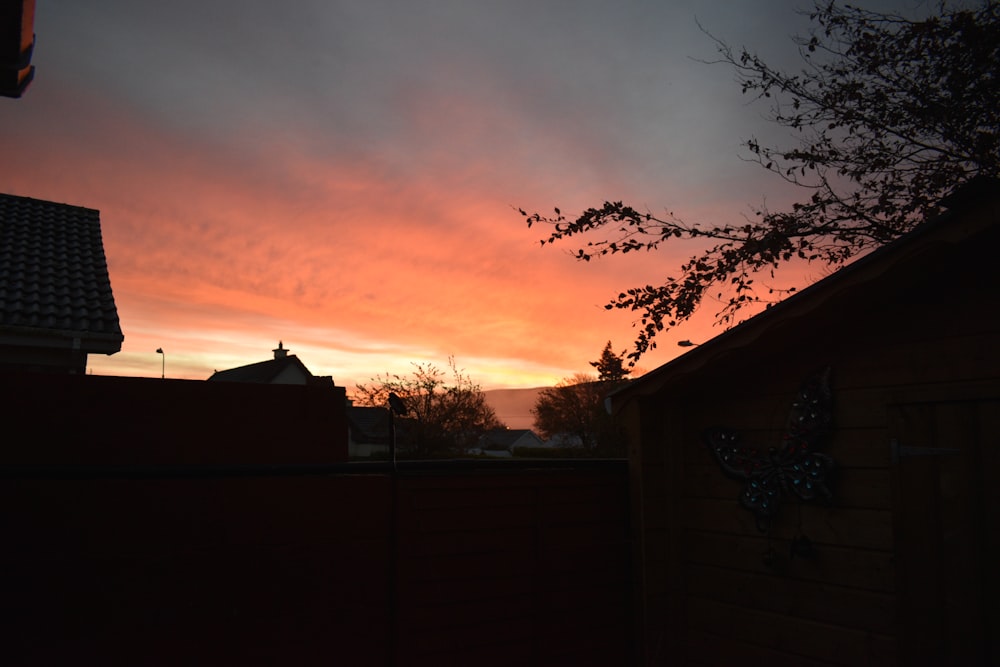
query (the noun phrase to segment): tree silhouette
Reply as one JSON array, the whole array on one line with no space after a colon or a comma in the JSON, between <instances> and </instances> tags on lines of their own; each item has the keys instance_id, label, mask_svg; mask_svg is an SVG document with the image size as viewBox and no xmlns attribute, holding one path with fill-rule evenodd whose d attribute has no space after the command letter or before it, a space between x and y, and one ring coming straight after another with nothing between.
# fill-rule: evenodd
<instances>
[{"instance_id":1,"label":"tree silhouette","mask_svg":"<svg viewBox=\"0 0 1000 667\"><path fill-rule=\"evenodd\" d=\"M534 430L547 439L567 436L578 441L580 445L601 456L623 456L625 452L624 441L613 417L605 409L605 399L609 393L626 382L629 371L625 368L622 355L615 355L608 340L599 360L589 363L599 371L599 377L581 373L565 379L553 387L541 390L531 411L534 416Z\"/></svg>"},{"instance_id":2,"label":"tree silhouette","mask_svg":"<svg viewBox=\"0 0 1000 667\"><path fill-rule=\"evenodd\" d=\"M627 288L604 307L639 312L639 333L628 356L631 365L655 345L655 335L689 318L707 296L721 302L716 323L732 326L742 308L779 297L771 288L765 296L754 278L797 259L835 266L892 240L938 212L938 201L953 189L977 176L997 178L1000 159L1000 2L987 0L973 10L942 2L936 14L919 20L832 2L816 2L809 16L814 25L808 35L795 38L801 58L802 70L790 73L774 67L746 48L737 51L715 37L720 62L735 68L743 93L770 103L770 120L791 131L797 142L788 147L768 147L752 137L745 144L750 160L784 180L804 188L805 196L788 210L772 211L763 206L741 224L691 224L669 213L659 216L610 200L569 219L556 207L554 216L520 211L529 226L544 224L552 229L542 245L599 231L605 238L587 242L575 254L584 262L603 255L657 249L662 243L692 240L701 248L661 283Z\"/></svg>"},{"instance_id":3,"label":"tree silhouette","mask_svg":"<svg viewBox=\"0 0 1000 667\"><path fill-rule=\"evenodd\" d=\"M563 380L555 386L540 391L535 405L531 411L534 416L534 430L544 438L549 439L561 434L577 437L582 446L593 445L596 441L596 436L591 427L596 407L601 401L599 385L594 377L586 374L578 374Z\"/></svg>"},{"instance_id":4,"label":"tree silhouette","mask_svg":"<svg viewBox=\"0 0 1000 667\"><path fill-rule=\"evenodd\" d=\"M490 430L505 427L488 404L481 387L457 368L454 358L448 358L452 383L447 383L447 374L432 364L413 364L415 370L408 377L390 373L372 378L370 384L357 384L352 399L360 406L384 407L388 404L390 394L394 394L406 409L405 428L407 448L411 454L434 455L460 453L478 441L479 436Z\"/></svg>"},{"instance_id":5,"label":"tree silhouette","mask_svg":"<svg viewBox=\"0 0 1000 667\"><path fill-rule=\"evenodd\" d=\"M625 352L617 355L613 352L610 339L603 350L600 358L596 361L589 362L591 366L598 370L598 381L608 381L617 382L623 380L628 376L630 371L626 367L624 358Z\"/></svg>"}]
</instances>

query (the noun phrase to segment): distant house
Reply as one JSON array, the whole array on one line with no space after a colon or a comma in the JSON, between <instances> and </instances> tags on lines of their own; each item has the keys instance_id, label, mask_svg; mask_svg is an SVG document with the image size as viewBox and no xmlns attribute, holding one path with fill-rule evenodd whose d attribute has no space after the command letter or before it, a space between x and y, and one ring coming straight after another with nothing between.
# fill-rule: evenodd
<instances>
[{"instance_id":1,"label":"distant house","mask_svg":"<svg viewBox=\"0 0 1000 667\"><path fill-rule=\"evenodd\" d=\"M373 456L389 456L392 433L392 417L388 408L378 407L363 407L347 406L347 413L349 433L348 441L349 457L353 459L362 458L369 458Z\"/></svg>"},{"instance_id":2,"label":"distant house","mask_svg":"<svg viewBox=\"0 0 1000 667\"><path fill-rule=\"evenodd\" d=\"M836 665L995 664L1000 652L1000 575L1000 523L1000 274L995 265L1000 239L1000 186L994 181L975 181L942 202L947 212L753 318L639 378L609 398L628 434L639 583L637 615L644 664L787 664Z\"/></svg>"},{"instance_id":3,"label":"distant house","mask_svg":"<svg viewBox=\"0 0 1000 667\"><path fill-rule=\"evenodd\" d=\"M543 443L545 447L559 449L583 449L585 446L583 439L580 435L572 433L562 432L553 435Z\"/></svg>"},{"instance_id":4,"label":"distant house","mask_svg":"<svg viewBox=\"0 0 1000 667\"><path fill-rule=\"evenodd\" d=\"M329 376L314 376L297 356L288 354L288 350L283 347L283 343L279 341L278 348L274 349L272 359L222 371L217 371L207 380L217 382L237 382L246 383L302 385L321 384L333 385L333 379Z\"/></svg>"},{"instance_id":5,"label":"distant house","mask_svg":"<svg viewBox=\"0 0 1000 667\"><path fill-rule=\"evenodd\" d=\"M0 193L0 369L84 374L89 354L113 354L120 351L123 338L108 272L98 210Z\"/></svg>"},{"instance_id":6,"label":"distant house","mask_svg":"<svg viewBox=\"0 0 1000 667\"><path fill-rule=\"evenodd\" d=\"M526 429L493 429L480 437L476 451L486 456L503 457L511 457L517 448L540 448L546 445L533 431Z\"/></svg>"}]
</instances>

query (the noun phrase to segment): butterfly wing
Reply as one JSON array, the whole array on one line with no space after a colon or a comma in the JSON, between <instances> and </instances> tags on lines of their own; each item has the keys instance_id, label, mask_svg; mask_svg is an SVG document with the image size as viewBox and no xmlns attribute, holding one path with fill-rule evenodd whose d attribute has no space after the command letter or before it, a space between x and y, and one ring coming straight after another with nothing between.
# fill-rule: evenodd
<instances>
[{"instance_id":1,"label":"butterfly wing","mask_svg":"<svg viewBox=\"0 0 1000 667\"><path fill-rule=\"evenodd\" d=\"M784 440L784 447L799 450L812 450L829 433L832 423L832 396L829 386L830 369L827 368L806 380L800 388L792 405L786 425Z\"/></svg>"},{"instance_id":2,"label":"butterfly wing","mask_svg":"<svg viewBox=\"0 0 1000 667\"><path fill-rule=\"evenodd\" d=\"M827 477L834 468L834 460L829 456L814 450L830 432L832 425L832 397L829 385L830 368L827 368L806 380L798 392L789 414L779 466L782 485L787 491L804 501L822 500L831 501L832 494L826 483Z\"/></svg>"},{"instance_id":3,"label":"butterfly wing","mask_svg":"<svg viewBox=\"0 0 1000 667\"><path fill-rule=\"evenodd\" d=\"M737 431L720 428L707 431L706 438L711 453L722 470L729 476L747 481L740 497L740 504L755 515L760 529L765 531L770 520L777 512L784 494L792 494L804 502L819 499L828 501L833 497L826 483L826 478L834 466L833 458L813 450L829 432L832 424L832 400L829 385L829 368L809 378L801 387L792 406L781 447L771 449L765 454L752 447L743 446Z\"/></svg>"},{"instance_id":4,"label":"butterfly wing","mask_svg":"<svg viewBox=\"0 0 1000 667\"><path fill-rule=\"evenodd\" d=\"M738 432L728 429L713 429L706 434L706 439L713 456L723 471L729 476L746 481L740 500L741 505L752 512L760 519L770 518L779 508L781 493L781 482L779 472L770 456L763 455L755 448L742 446Z\"/></svg>"},{"instance_id":5,"label":"butterfly wing","mask_svg":"<svg viewBox=\"0 0 1000 667\"><path fill-rule=\"evenodd\" d=\"M832 494L826 483L827 476L834 469L834 461L830 456L815 452L803 452L787 461L782 467L782 475L785 488L803 501L812 501L818 499L828 502L832 499Z\"/></svg>"},{"instance_id":6,"label":"butterfly wing","mask_svg":"<svg viewBox=\"0 0 1000 667\"><path fill-rule=\"evenodd\" d=\"M757 472L749 478L739 499L742 506L756 515L758 522L769 519L777 512L780 505L782 490L780 476L775 468L769 465L763 465Z\"/></svg>"},{"instance_id":7,"label":"butterfly wing","mask_svg":"<svg viewBox=\"0 0 1000 667\"><path fill-rule=\"evenodd\" d=\"M739 479L747 479L760 469L765 461L754 448L746 447L741 444L739 435L735 430L718 428L707 431L706 438L710 451L721 468L727 475Z\"/></svg>"}]
</instances>

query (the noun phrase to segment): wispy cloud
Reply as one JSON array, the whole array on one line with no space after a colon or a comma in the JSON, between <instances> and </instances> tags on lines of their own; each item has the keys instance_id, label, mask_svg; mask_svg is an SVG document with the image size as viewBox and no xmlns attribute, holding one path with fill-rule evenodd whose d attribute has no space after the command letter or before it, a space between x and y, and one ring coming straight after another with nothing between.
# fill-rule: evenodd
<instances>
[{"instance_id":1,"label":"wispy cloud","mask_svg":"<svg viewBox=\"0 0 1000 667\"><path fill-rule=\"evenodd\" d=\"M756 121L727 72L690 59L711 56L711 44L694 25L695 3L633 3L303 2L294 7L263 1L145 3L96 1L39 3L37 79L24 99L0 108L5 151L4 190L100 209L112 281L127 339L121 354L94 362L97 371L157 375L161 346L175 377L206 378L213 370L267 358L280 338L316 372L350 384L389 370L406 372L411 361L444 361L451 354L478 380L489 386L536 386L585 370L609 338L623 349L634 335L631 315L601 307L623 287L660 280L683 254L645 254L582 265L557 248L540 248L541 230L528 230L513 207L571 210L614 198L707 220L736 215L769 188L762 176L737 159L740 138L752 133ZM763 3L753 15L715 8L701 18L728 37L784 39L790 26L785 2ZM669 338L643 365L653 367L676 353ZM706 316L678 335L706 339Z\"/></svg>"}]
</instances>

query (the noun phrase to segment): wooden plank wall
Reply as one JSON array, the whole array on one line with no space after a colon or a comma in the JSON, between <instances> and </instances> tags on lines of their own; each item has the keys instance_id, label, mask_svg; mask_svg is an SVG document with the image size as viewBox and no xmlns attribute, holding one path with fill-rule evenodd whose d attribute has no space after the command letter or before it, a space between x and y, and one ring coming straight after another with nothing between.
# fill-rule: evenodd
<instances>
[{"instance_id":1,"label":"wooden plank wall","mask_svg":"<svg viewBox=\"0 0 1000 667\"><path fill-rule=\"evenodd\" d=\"M99 664L380 665L626 665L632 660L631 561L627 468L625 461L471 461L362 464L348 463L343 389L250 385L150 379L0 374L0 546L0 663L7 665Z\"/></svg>"},{"instance_id":2,"label":"wooden plank wall","mask_svg":"<svg viewBox=\"0 0 1000 667\"><path fill-rule=\"evenodd\" d=\"M399 473L245 474L175 470L167 477L106 476L107 470L90 477L34 469L21 475L7 467L0 476L0 569L4 599L2 623L4 665L97 664L111 665L239 664L464 665L626 664L631 661L630 556L625 463L613 462L580 470L430 471Z\"/></svg>"},{"instance_id":3,"label":"wooden plank wall","mask_svg":"<svg viewBox=\"0 0 1000 667\"><path fill-rule=\"evenodd\" d=\"M639 481L645 615L642 648L646 664L888 665L899 661L892 479L888 406L898 400L967 400L996 395L1000 353L1000 330L995 321L963 322L957 317L924 326L903 319L897 324L911 332L892 340L881 326L827 344L823 360L833 368L835 433L825 449L836 460L832 506L787 502L766 536L759 531L752 515L737 504L743 482L725 477L707 450L703 435L707 428L723 426L740 430L745 442L767 447L778 444L796 387L817 364L817 357L798 354L753 359L758 368L776 368L781 372L749 375L737 367L733 384L716 377L718 392L692 391L683 395L646 397L641 413L643 447L631 479ZM814 546L811 557L792 556L792 539L805 534Z\"/></svg>"},{"instance_id":4,"label":"wooden plank wall","mask_svg":"<svg viewBox=\"0 0 1000 667\"><path fill-rule=\"evenodd\" d=\"M346 392L344 387L279 385L83 375L60 375L0 372L0 420L5 447L0 448L0 465L117 466L323 464L348 459Z\"/></svg>"},{"instance_id":5,"label":"wooden plank wall","mask_svg":"<svg viewBox=\"0 0 1000 667\"><path fill-rule=\"evenodd\" d=\"M841 665L892 664L895 660L891 493L888 449L883 424L852 421L848 414L854 398L842 392L838 395L838 432L828 451L837 461L832 507L786 501L766 534L759 530L754 516L737 504L743 482L726 477L711 458L702 438L704 427L724 416L727 423L740 430L747 442L769 447L778 444L790 394L762 395L735 405L713 402L686 405L681 439L683 454L682 497L675 512L683 531L683 575L687 608L687 644L683 649L691 664L717 665L740 660L748 663ZM808 556L792 554L792 542L803 535L809 539L813 550Z\"/></svg>"},{"instance_id":6,"label":"wooden plank wall","mask_svg":"<svg viewBox=\"0 0 1000 667\"><path fill-rule=\"evenodd\" d=\"M633 514L640 526L640 652L644 664L890 665L906 661L899 643L906 640L899 609L897 564L910 549L894 531L899 514L908 510L895 498L901 472L890 460L891 406L912 403L965 402L984 406L1000 397L1000 278L993 261L999 231L995 206L974 213L982 218L966 232L961 219L952 222L955 237L916 242L864 285L825 291L778 316L749 323L743 346L703 345L671 376L661 373L647 391L622 408L630 436ZM745 441L766 447L778 444L794 392L807 375L825 365L832 369L834 433L825 450L836 460L832 507L787 503L766 536L757 529L753 516L738 504L742 482L725 477L707 450L702 434L711 426L739 429ZM996 522L984 524L986 562L996 562ZM791 555L792 539L805 534L814 546L809 557ZM970 424L950 425L944 439L962 437ZM982 441L995 448L996 439Z\"/></svg>"},{"instance_id":7,"label":"wooden plank wall","mask_svg":"<svg viewBox=\"0 0 1000 667\"><path fill-rule=\"evenodd\" d=\"M400 479L399 584L399 664L470 665L602 665L631 663L630 542L625 469L623 461L616 472L606 470L436 476L404 476Z\"/></svg>"},{"instance_id":8,"label":"wooden plank wall","mask_svg":"<svg viewBox=\"0 0 1000 667\"><path fill-rule=\"evenodd\" d=\"M0 527L4 542L0 560L3 595L3 663L9 665L101 664L106 665L238 665L327 664L336 656L353 665L387 665L390 553L388 549L389 478L303 476L278 477L64 478L38 476L0 479Z\"/></svg>"}]
</instances>

